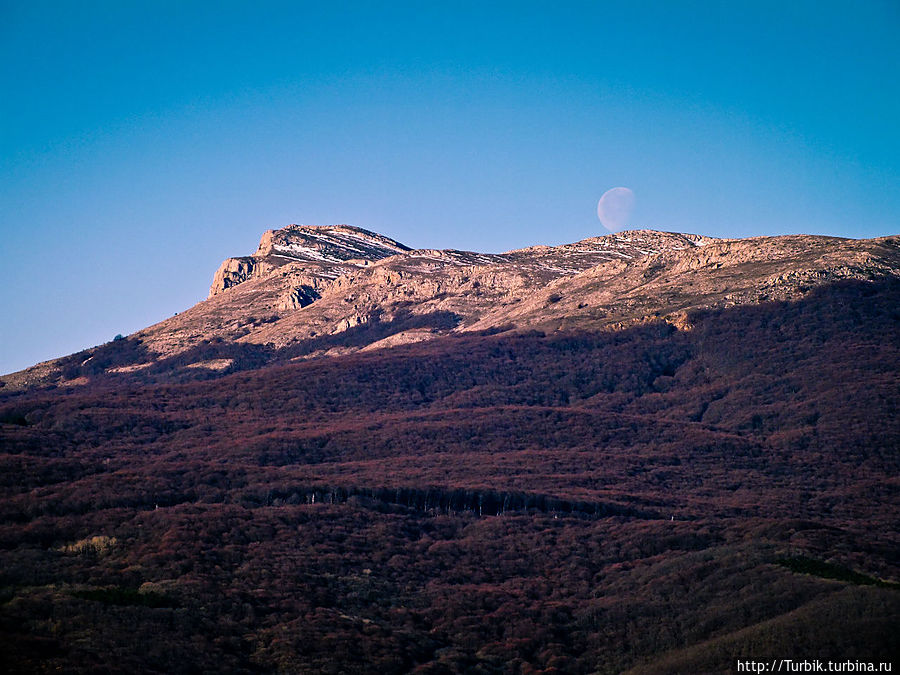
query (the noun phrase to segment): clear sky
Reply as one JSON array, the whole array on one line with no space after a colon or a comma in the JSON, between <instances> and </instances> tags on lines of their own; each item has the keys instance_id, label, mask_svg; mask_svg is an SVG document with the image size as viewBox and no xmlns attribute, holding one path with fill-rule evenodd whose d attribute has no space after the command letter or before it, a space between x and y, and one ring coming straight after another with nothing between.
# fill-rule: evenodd
<instances>
[{"instance_id":1,"label":"clear sky","mask_svg":"<svg viewBox=\"0 0 900 675\"><path fill-rule=\"evenodd\" d=\"M0 310L0 373L104 342L160 320L204 298L215 269L224 257L252 253L263 230L288 225L349 223L384 233L412 246L500 251L538 243L557 244L605 233L597 217L597 201L607 189L624 185L636 194L631 226L723 236L811 233L867 238L900 232L900 4L895 0L583 2L313 2L64 1L0 0Z\"/></svg>"}]
</instances>

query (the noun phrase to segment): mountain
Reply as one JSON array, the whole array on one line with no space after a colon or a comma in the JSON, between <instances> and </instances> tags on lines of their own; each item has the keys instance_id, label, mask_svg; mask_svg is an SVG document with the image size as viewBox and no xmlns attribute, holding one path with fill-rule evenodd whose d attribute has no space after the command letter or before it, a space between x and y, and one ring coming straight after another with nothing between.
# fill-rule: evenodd
<instances>
[{"instance_id":1,"label":"mountain","mask_svg":"<svg viewBox=\"0 0 900 675\"><path fill-rule=\"evenodd\" d=\"M208 299L183 312L129 336L125 342L84 351L0 379L10 389L82 380L78 378L139 373L183 380L231 372L253 365L379 348L480 331L565 330L608 330L660 319L682 328L691 312L700 309L799 299L816 287L840 280L867 280L896 275L900 262L896 236L868 241L811 236L792 236L732 240L642 230L610 234L556 247L537 246L495 255L455 250L414 250L391 239L354 226L291 226L265 233L254 255L226 259L214 275Z\"/></svg>"},{"instance_id":2,"label":"mountain","mask_svg":"<svg viewBox=\"0 0 900 675\"><path fill-rule=\"evenodd\" d=\"M900 454L900 236L863 241L803 235L732 240L646 231L622 232L555 247L539 246L498 254L414 249L360 228L292 226L265 234L256 254L223 262L206 301L135 334L4 377L0 395L0 659L4 672L687 673L734 672L737 659L888 662L894 654L900 609Z\"/></svg>"}]
</instances>

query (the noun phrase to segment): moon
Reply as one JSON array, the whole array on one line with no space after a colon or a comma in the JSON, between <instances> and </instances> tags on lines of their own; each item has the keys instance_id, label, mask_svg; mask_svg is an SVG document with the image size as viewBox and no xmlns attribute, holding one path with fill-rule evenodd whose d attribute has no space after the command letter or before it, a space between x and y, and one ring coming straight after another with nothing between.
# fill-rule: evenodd
<instances>
[{"instance_id":1,"label":"moon","mask_svg":"<svg viewBox=\"0 0 900 675\"><path fill-rule=\"evenodd\" d=\"M612 232L616 232L624 229L629 225L629 221L635 202L635 196L632 190L626 187L614 187L605 192L598 202L597 213L599 219L605 228Z\"/></svg>"}]
</instances>

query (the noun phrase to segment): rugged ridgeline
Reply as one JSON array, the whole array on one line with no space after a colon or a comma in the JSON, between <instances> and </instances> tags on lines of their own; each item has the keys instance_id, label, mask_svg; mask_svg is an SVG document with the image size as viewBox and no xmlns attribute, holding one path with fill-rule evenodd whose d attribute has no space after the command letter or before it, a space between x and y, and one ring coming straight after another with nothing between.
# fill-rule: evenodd
<instances>
[{"instance_id":1,"label":"rugged ridgeline","mask_svg":"<svg viewBox=\"0 0 900 675\"><path fill-rule=\"evenodd\" d=\"M215 274L208 299L175 316L110 345L106 345L4 377L3 384L13 389L107 375L203 377L280 360L341 354L362 349L376 349L474 331L571 330L615 330L659 319L681 328L689 327L691 311L797 299L816 287L839 280L871 280L900 274L898 239L854 240L802 235L732 240L642 230L611 234L556 247L537 246L495 255L455 250L415 250L382 235L346 225L312 227L293 225L265 233L254 255L226 259Z\"/></svg>"}]
</instances>

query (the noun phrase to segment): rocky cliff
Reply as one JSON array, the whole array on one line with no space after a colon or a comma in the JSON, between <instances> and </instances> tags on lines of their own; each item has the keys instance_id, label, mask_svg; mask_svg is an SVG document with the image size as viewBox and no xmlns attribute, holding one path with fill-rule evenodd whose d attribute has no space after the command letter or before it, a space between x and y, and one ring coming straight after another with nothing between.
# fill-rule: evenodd
<instances>
[{"instance_id":1,"label":"rocky cliff","mask_svg":"<svg viewBox=\"0 0 900 675\"><path fill-rule=\"evenodd\" d=\"M257 250L252 256L229 258L224 261L215 274L209 293L209 298L250 279L265 276L280 267L300 263L312 277L331 278L347 272L354 267L360 267L389 256L406 252L408 248L390 238L359 228L347 225L326 226L313 226L291 225L282 229L265 231Z\"/></svg>"}]
</instances>

